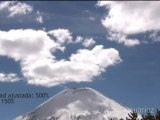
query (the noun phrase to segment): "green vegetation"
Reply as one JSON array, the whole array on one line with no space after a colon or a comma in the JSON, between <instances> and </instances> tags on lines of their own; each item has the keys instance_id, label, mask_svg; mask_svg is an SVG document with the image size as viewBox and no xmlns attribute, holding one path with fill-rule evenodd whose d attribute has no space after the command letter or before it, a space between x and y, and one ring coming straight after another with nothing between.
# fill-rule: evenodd
<instances>
[{"instance_id":1,"label":"green vegetation","mask_svg":"<svg viewBox=\"0 0 160 120\"><path fill-rule=\"evenodd\" d=\"M153 114L148 111L144 116L143 114L141 119L138 118L138 114L135 112L133 112L129 114L128 113L128 117L126 117L126 120L160 120L160 112L157 108L157 112L154 114ZM125 120L123 119L121 118L120 120ZM112 118L112 120L113 120L113 119Z\"/></svg>"}]
</instances>

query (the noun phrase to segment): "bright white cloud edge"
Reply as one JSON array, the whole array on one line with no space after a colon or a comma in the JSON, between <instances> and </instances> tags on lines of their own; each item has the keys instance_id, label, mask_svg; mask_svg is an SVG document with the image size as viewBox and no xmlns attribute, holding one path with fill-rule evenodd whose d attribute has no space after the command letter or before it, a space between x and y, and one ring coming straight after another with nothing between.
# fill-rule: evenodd
<instances>
[{"instance_id":1,"label":"bright white cloud edge","mask_svg":"<svg viewBox=\"0 0 160 120\"><path fill-rule=\"evenodd\" d=\"M44 23L43 17L41 13L39 12L41 11L37 11L36 14L37 14L35 19L37 22L41 24Z\"/></svg>"},{"instance_id":2,"label":"bright white cloud edge","mask_svg":"<svg viewBox=\"0 0 160 120\"><path fill-rule=\"evenodd\" d=\"M14 73L10 73L8 74L4 73L0 73L0 82L16 82L20 80L22 78L20 78Z\"/></svg>"},{"instance_id":3,"label":"bright white cloud edge","mask_svg":"<svg viewBox=\"0 0 160 120\"><path fill-rule=\"evenodd\" d=\"M17 15L24 15L32 12L33 10L32 6L30 6L30 5L23 2L13 1L2 1L4 2L0 2L0 11L4 11L8 12L8 17L13 17Z\"/></svg>"}]
</instances>

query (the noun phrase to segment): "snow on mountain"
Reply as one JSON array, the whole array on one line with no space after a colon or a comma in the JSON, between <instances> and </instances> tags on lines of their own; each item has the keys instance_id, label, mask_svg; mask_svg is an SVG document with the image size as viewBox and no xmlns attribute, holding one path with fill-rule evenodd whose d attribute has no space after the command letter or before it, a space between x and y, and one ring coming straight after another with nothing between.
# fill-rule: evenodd
<instances>
[{"instance_id":1,"label":"snow on mountain","mask_svg":"<svg viewBox=\"0 0 160 120\"><path fill-rule=\"evenodd\" d=\"M122 106L113 100L108 98L104 96L100 93L90 88L80 88L78 89L68 89L61 92L56 95L47 101L40 105L34 110L26 115L17 117L15 120L107 120L111 118L118 119L123 118L125 119L131 111L127 108Z\"/></svg>"}]
</instances>

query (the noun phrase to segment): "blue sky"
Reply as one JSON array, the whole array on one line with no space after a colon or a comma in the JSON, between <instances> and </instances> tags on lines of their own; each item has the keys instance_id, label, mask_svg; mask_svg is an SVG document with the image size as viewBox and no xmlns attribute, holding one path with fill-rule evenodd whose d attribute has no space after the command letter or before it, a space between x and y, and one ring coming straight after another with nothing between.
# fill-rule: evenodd
<instances>
[{"instance_id":1,"label":"blue sky","mask_svg":"<svg viewBox=\"0 0 160 120\"><path fill-rule=\"evenodd\" d=\"M155 11L159 11L160 2L117 2L106 2L86 1L72 2L62 1L58 2L50 1L41 2L37 1L26 1L24 2L0 2L0 86L0 93L28 93L47 92L51 98L60 91L67 88L84 87L90 87L100 92L106 96L113 99L125 106L132 108L160 108L160 97L159 93L160 77L160 57L159 53L160 49L160 37L159 39L160 24L156 21L160 21L160 15ZM37 106L48 99L44 99L16 99L14 104L7 105L0 103L0 119L6 120L10 120L20 115L31 111Z\"/></svg>"}]
</instances>

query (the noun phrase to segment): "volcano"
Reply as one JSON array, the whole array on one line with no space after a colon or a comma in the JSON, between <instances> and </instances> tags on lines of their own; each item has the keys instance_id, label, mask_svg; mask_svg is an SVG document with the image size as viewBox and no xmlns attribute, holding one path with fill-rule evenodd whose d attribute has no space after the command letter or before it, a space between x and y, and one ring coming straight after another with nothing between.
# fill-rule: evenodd
<instances>
[{"instance_id":1,"label":"volcano","mask_svg":"<svg viewBox=\"0 0 160 120\"><path fill-rule=\"evenodd\" d=\"M78 88L76 89L67 89L62 91L45 102L40 105L31 112L13 119L16 120L105 120L114 119L114 120L122 118L125 119L131 111L131 110L123 106L111 99L107 97L106 97L97 91L91 88Z\"/></svg>"}]
</instances>

